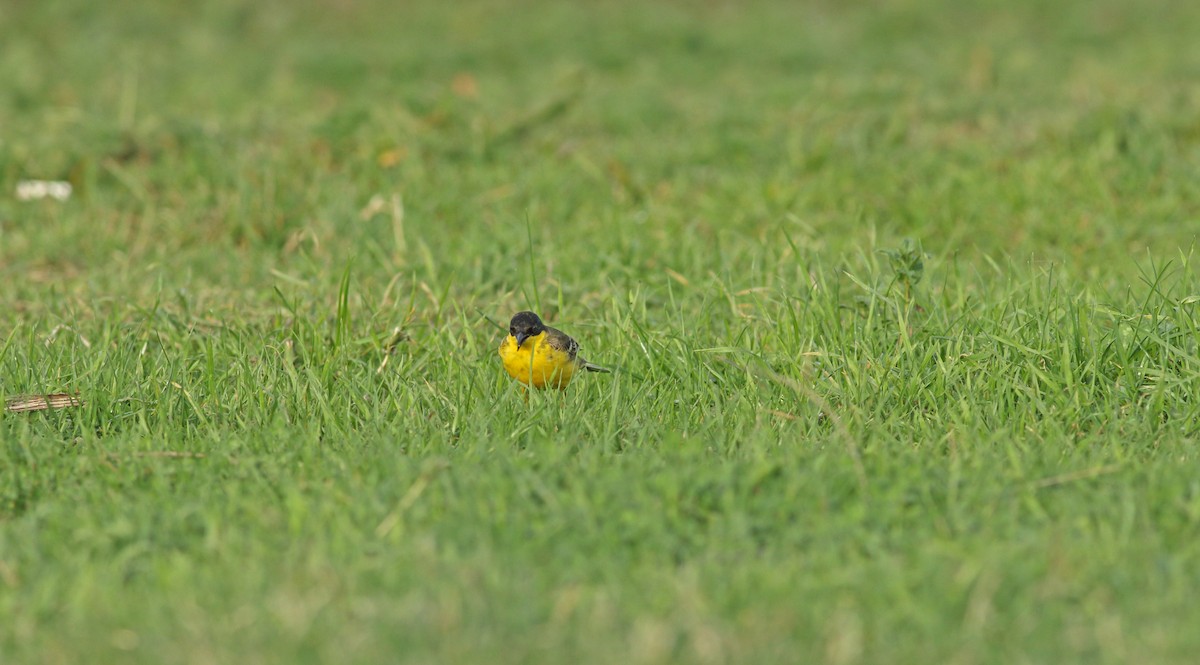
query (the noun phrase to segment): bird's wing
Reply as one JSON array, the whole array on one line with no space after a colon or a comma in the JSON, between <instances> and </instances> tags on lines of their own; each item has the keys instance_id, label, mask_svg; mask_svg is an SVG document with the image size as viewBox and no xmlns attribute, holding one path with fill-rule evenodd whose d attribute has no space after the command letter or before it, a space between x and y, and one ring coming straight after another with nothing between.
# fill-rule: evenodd
<instances>
[{"instance_id":1,"label":"bird's wing","mask_svg":"<svg viewBox=\"0 0 1200 665\"><path fill-rule=\"evenodd\" d=\"M546 332L546 343L553 348L564 352L581 368L588 371L610 373L610 369L595 365L578 356L579 345L575 340L563 332L556 329L547 327Z\"/></svg>"},{"instance_id":2,"label":"bird's wing","mask_svg":"<svg viewBox=\"0 0 1200 665\"><path fill-rule=\"evenodd\" d=\"M545 341L551 348L564 352L573 360L575 360L579 347L578 343L572 338L561 331L554 328L547 327L545 332L546 336Z\"/></svg>"}]
</instances>

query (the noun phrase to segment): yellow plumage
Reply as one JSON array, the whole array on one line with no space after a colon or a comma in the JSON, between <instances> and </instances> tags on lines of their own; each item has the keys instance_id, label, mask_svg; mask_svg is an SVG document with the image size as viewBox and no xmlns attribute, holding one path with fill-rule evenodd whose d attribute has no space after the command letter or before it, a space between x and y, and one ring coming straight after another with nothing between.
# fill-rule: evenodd
<instances>
[{"instance_id":1,"label":"yellow plumage","mask_svg":"<svg viewBox=\"0 0 1200 665\"><path fill-rule=\"evenodd\" d=\"M550 387L564 389L570 382L579 364L574 355L547 343L547 331L525 338L519 347L516 338L510 334L503 341L499 349L499 355L508 374L516 380L539 389Z\"/></svg>"}]
</instances>

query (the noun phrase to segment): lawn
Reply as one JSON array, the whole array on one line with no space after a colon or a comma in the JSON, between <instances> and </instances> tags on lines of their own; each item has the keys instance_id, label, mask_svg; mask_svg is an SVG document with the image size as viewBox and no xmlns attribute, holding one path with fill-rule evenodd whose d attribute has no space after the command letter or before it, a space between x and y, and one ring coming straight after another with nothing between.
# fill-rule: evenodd
<instances>
[{"instance_id":1,"label":"lawn","mask_svg":"<svg viewBox=\"0 0 1200 665\"><path fill-rule=\"evenodd\" d=\"M197 3L10 0L0 14L0 395L78 393L82 407L0 415L0 663L30 663L898 663L1193 663L1200 646L1200 198L1200 4L1176 1L636 2L313 0ZM579 340L584 356L617 372L580 376L567 390L523 395L495 356L509 316L529 308ZM68 180L70 199L19 200L19 181Z\"/></svg>"}]
</instances>

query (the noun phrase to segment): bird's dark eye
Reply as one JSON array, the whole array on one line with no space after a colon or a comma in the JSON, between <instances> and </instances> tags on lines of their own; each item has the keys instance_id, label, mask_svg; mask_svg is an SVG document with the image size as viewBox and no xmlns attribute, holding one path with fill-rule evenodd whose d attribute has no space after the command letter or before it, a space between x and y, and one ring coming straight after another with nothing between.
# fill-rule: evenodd
<instances>
[{"instance_id":1,"label":"bird's dark eye","mask_svg":"<svg viewBox=\"0 0 1200 665\"><path fill-rule=\"evenodd\" d=\"M512 335L515 336L516 332L515 327L510 327L509 331L511 336Z\"/></svg>"}]
</instances>

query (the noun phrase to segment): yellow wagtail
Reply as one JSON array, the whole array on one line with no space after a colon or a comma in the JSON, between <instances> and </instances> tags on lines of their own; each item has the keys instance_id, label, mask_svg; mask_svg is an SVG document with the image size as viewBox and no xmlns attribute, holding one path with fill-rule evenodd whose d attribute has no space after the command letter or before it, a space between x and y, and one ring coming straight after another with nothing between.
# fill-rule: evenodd
<instances>
[{"instance_id":1,"label":"yellow wagtail","mask_svg":"<svg viewBox=\"0 0 1200 665\"><path fill-rule=\"evenodd\" d=\"M610 372L608 369L589 363L577 355L579 345L575 340L561 331L545 325L536 313L524 311L516 314L511 320L508 334L499 347L499 354L509 375L522 383L540 389L551 387L565 389L578 369L596 372Z\"/></svg>"}]
</instances>

